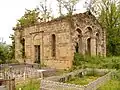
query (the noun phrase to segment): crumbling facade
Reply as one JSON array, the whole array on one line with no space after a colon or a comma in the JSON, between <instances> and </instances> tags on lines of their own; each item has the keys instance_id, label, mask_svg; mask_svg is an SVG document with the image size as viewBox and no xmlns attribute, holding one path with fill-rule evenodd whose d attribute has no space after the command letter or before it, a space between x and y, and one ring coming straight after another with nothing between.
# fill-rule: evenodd
<instances>
[{"instance_id":1,"label":"crumbling facade","mask_svg":"<svg viewBox=\"0 0 120 90\"><path fill-rule=\"evenodd\" d=\"M45 22L40 23L26 28L16 28L15 31L15 59L19 61L21 63L25 62L28 63L38 63L46 65L50 67L60 69L64 69L71 68L73 59L74 59L74 53L86 54L94 56L98 55L101 56L106 56L106 38L105 31L98 22L94 16L86 12L87 13L82 13L71 16L55 19L51 21Z\"/></svg>"}]
</instances>

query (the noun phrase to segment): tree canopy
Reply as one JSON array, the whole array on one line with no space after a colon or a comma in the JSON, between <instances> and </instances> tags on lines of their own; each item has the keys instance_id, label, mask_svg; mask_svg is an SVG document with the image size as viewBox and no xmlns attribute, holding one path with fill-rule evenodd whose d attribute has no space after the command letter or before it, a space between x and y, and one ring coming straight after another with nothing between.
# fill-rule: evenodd
<instances>
[{"instance_id":1,"label":"tree canopy","mask_svg":"<svg viewBox=\"0 0 120 90\"><path fill-rule=\"evenodd\" d=\"M18 21L16 26L19 27L20 26L21 27L25 27L33 25L37 23L39 18L39 11L38 13L37 9L31 10L26 9L25 13Z\"/></svg>"},{"instance_id":2,"label":"tree canopy","mask_svg":"<svg viewBox=\"0 0 120 90\"><path fill-rule=\"evenodd\" d=\"M107 55L113 55L117 56L120 55L120 4L116 2L118 1L116 0L102 0L100 5L99 6L99 10L101 11L99 16L98 19L99 21L106 30L107 44Z\"/></svg>"}]
</instances>

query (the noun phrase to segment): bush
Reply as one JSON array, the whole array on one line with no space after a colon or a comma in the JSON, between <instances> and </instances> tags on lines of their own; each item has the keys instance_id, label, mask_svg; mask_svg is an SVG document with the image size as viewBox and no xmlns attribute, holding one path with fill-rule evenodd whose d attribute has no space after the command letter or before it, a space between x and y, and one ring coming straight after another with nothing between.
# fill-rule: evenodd
<instances>
[{"instance_id":1,"label":"bush","mask_svg":"<svg viewBox=\"0 0 120 90\"><path fill-rule=\"evenodd\" d=\"M74 69L85 68L98 68L102 69L100 68L105 69L105 68L112 69L120 69L120 57L105 57L107 58L99 57L93 57L92 55L92 57L84 55L81 55L77 53L76 52L74 56L73 67Z\"/></svg>"},{"instance_id":2,"label":"bush","mask_svg":"<svg viewBox=\"0 0 120 90\"><path fill-rule=\"evenodd\" d=\"M83 62L85 62L85 60L84 56L79 54L80 53L75 53L74 58L73 65L77 66L82 65Z\"/></svg>"}]
</instances>

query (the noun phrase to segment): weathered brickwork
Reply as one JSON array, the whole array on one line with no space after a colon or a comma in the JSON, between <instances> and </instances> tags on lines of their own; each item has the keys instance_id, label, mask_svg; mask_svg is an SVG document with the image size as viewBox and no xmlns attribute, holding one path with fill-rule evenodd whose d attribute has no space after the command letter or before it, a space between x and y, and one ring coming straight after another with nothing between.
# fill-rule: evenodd
<instances>
[{"instance_id":1,"label":"weathered brickwork","mask_svg":"<svg viewBox=\"0 0 120 90\"><path fill-rule=\"evenodd\" d=\"M37 61L38 59L39 63L44 64L50 67L61 69L66 69L71 67L75 51L76 52L83 54L87 54L97 56L95 55L106 56L106 41L105 32L100 25L93 15L86 13L81 13L83 14L78 14L74 15L71 17L65 17L60 19L56 19L45 23L40 23L33 26L22 29L16 29L15 32L15 58L21 62L21 63L25 61L27 62L25 63L33 63ZM23 60L22 58L22 52L24 46L25 54L24 52L25 56ZM21 41L24 41L24 44L21 43Z\"/></svg>"}]
</instances>

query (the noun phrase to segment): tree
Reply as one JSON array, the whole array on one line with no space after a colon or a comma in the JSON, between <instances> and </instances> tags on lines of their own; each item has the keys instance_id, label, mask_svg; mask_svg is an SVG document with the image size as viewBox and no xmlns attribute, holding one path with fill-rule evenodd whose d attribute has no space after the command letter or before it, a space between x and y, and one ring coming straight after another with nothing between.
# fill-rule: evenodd
<instances>
[{"instance_id":1,"label":"tree","mask_svg":"<svg viewBox=\"0 0 120 90\"><path fill-rule=\"evenodd\" d=\"M37 9L31 10L27 10L26 8L25 14L19 19L17 24L16 27L20 27L18 26L23 27L27 27L33 25L37 23L39 18L39 11L38 13Z\"/></svg>"},{"instance_id":2,"label":"tree","mask_svg":"<svg viewBox=\"0 0 120 90\"><path fill-rule=\"evenodd\" d=\"M13 34L11 34L9 38L11 38L12 43L13 44L8 47L10 47L9 50L9 59L15 59L15 38Z\"/></svg>"},{"instance_id":3,"label":"tree","mask_svg":"<svg viewBox=\"0 0 120 90\"><path fill-rule=\"evenodd\" d=\"M67 10L68 13L68 15L72 15L74 10L75 11L75 6L78 3L79 0L57 0L58 3L61 4L61 5L59 6L59 8L61 10L61 5L63 5L63 6ZM61 12L61 11L60 11Z\"/></svg>"},{"instance_id":4,"label":"tree","mask_svg":"<svg viewBox=\"0 0 120 90\"><path fill-rule=\"evenodd\" d=\"M62 11L62 7L63 9L61 0L57 0L58 4L59 12L60 16L63 16Z\"/></svg>"},{"instance_id":5,"label":"tree","mask_svg":"<svg viewBox=\"0 0 120 90\"><path fill-rule=\"evenodd\" d=\"M106 29L107 39L107 54L110 55L120 55L120 38L119 40L120 36L120 29L119 31L120 25L120 12L119 7L120 9L120 4L116 2L118 1L116 0L101 0L101 4L99 4L99 8L100 12L99 18L98 16L99 21L104 28Z\"/></svg>"},{"instance_id":6,"label":"tree","mask_svg":"<svg viewBox=\"0 0 120 90\"><path fill-rule=\"evenodd\" d=\"M7 45L4 43L0 43L0 63L7 63L8 59L9 61L8 55L9 57L9 45Z\"/></svg>"},{"instance_id":7,"label":"tree","mask_svg":"<svg viewBox=\"0 0 120 90\"><path fill-rule=\"evenodd\" d=\"M49 3L49 6L48 4L48 0L41 0L39 5L37 9L40 11L40 14L44 22L45 22L50 19L54 18L51 16L52 10Z\"/></svg>"}]
</instances>

